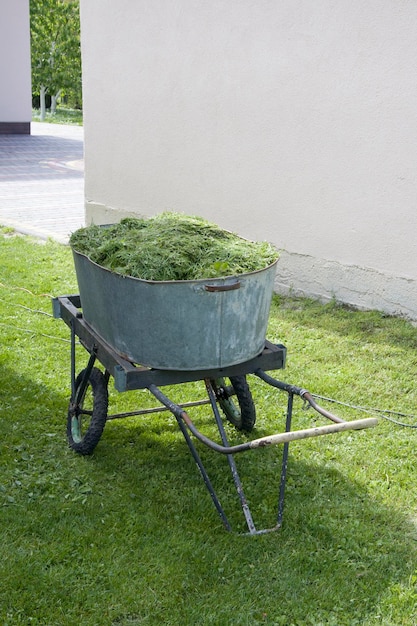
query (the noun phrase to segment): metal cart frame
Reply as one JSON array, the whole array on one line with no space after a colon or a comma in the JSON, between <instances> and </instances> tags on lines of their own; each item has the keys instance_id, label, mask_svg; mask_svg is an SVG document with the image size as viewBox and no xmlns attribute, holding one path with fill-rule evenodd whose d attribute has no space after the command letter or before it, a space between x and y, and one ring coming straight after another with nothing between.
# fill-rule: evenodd
<instances>
[{"instance_id":1,"label":"metal cart frame","mask_svg":"<svg viewBox=\"0 0 417 626\"><path fill-rule=\"evenodd\" d=\"M79 294L53 298L54 317L62 319L71 329L71 395L70 408L76 404L76 337L90 355L81 386L85 389L96 361L100 362L105 370L106 383L113 375L115 387L119 392L142 389L147 389L163 405L156 408L105 416L107 420L116 419L166 410L173 414L224 526L228 531L232 529L195 444L194 439L216 452L226 456L248 530L249 535L261 534L278 530L282 526L289 448L291 441L350 430L356 430L373 427L377 424L377 419L372 418L350 421L345 421L320 407L306 389L285 383L270 376L266 371L285 368L286 346L265 341L264 350L256 357L241 364L216 369L192 371L162 370L138 366L125 359L99 337L83 318ZM263 437L236 445L229 444L218 406L218 399L211 381L228 377L245 376L252 373L265 383L287 393L285 432ZM234 457L237 453L278 444L283 445L276 523L270 528L257 530L243 488ZM161 391L160 387L197 381L204 380L209 399L179 405L173 402ZM333 423L302 430L291 431L294 396L299 396L318 413ZM211 440L197 429L185 409L200 404L210 404L220 436L221 444Z\"/></svg>"}]
</instances>

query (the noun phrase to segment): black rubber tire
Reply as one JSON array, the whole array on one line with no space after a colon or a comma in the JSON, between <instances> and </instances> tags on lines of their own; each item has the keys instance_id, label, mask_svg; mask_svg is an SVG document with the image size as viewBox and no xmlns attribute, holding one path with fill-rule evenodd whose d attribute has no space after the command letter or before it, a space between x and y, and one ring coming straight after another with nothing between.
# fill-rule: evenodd
<instances>
[{"instance_id":1,"label":"black rubber tire","mask_svg":"<svg viewBox=\"0 0 417 626\"><path fill-rule=\"evenodd\" d=\"M101 437L107 420L108 404L108 397L107 380L101 371L97 368L93 368L90 374L86 390L83 398L77 398L78 393L85 376L86 370L82 370L77 377L75 383L75 400L70 402L67 420L67 438L70 447L78 453L82 455L88 455L93 452ZM86 395L91 390L92 396L92 407L84 407L86 400ZM83 433L83 417L90 416L90 422Z\"/></svg>"},{"instance_id":2,"label":"black rubber tire","mask_svg":"<svg viewBox=\"0 0 417 626\"><path fill-rule=\"evenodd\" d=\"M222 378L211 380L211 384L215 393L218 402L227 420L235 426L239 430L249 432L253 429L256 419L256 410L251 392L245 376L236 376L229 379ZM232 398L234 394L238 402L238 408Z\"/></svg>"}]
</instances>

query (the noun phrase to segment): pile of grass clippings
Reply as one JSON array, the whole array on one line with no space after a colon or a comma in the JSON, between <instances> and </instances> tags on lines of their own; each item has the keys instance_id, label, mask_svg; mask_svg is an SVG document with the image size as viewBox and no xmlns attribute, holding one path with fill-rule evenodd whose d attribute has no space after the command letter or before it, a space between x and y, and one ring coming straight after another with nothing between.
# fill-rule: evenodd
<instances>
[{"instance_id":1,"label":"pile of grass clippings","mask_svg":"<svg viewBox=\"0 0 417 626\"><path fill-rule=\"evenodd\" d=\"M124 218L120 223L106 227L92 225L75 231L70 238L70 244L73 249L85 255L97 264L120 274L151 281L189 280L228 276L251 272L265 268L277 260L278 254L275 248L267 242L250 242L199 217L169 212L165 212L150 218Z\"/></svg>"}]
</instances>

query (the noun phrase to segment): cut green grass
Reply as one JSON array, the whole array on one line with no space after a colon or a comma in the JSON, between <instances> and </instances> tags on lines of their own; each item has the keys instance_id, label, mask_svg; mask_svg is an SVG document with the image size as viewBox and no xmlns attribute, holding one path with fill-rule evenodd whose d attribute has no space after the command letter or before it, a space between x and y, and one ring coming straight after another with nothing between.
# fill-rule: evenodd
<instances>
[{"instance_id":1,"label":"cut green grass","mask_svg":"<svg viewBox=\"0 0 417 626\"><path fill-rule=\"evenodd\" d=\"M268 242L254 242L248 241L205 220L200 217L171 212L165 212L150 218L124 218L119 223L104 228L93 224L75 231L71 236L70 245L78 252L85 255L97 264L119 274L152 281L177 281L229 276L251 272L263 269L275 262L278 257L277 251Z\"/></svg>"},{"instance_id":2,"label":"cut green grass","mask_svg":"<svg viewBox=\"0 0 417 626\"><path fill-rule=\"evenodd\" d=\"M50 297L78 292L69 248L50 242L43 243L2 230L0 237L0 324L2 339L0 353L0 535L0 623L7 625L88 626L176 625L297 626L408 626L417 623L417 480L415 464L417 429L399 427L382 419L376 429L305 440L291 444L283 529L275 533L257 537L241 536L244 525L225 459L207 450L200 451L237 534L225 532L172 416L166 413L109 422L92 457L79 457L66 445L65 428L69 394L70 349L68 327L51 316ZM417 329L407 322L378 313L353 311L333 303L324 306L315 301L274 297L267 338L288 346L288 368L275 376L319 394L352 404L417 414ZM260 527L274 523L281 455L281 448L251 451L236 459L254 516ZM286 397L250 376L258 414L254 437L283 430ZM147 391L116 393L110 384L110 412L153 406ZM215 437L214 421L206 407L189 410L194 423L208 436ZM164 389L175 402L201 398L202 384ZM322 421L296 401L293 427L303 428ZM349 419L360 417L359 411L326 403L326 407ZM88 357L81 347L77 347L77 369L84 367ZM232 443L248 438L226 426ZM401 417L401 421L416 425L416 417Z\"/></svg>"}]
</instances>

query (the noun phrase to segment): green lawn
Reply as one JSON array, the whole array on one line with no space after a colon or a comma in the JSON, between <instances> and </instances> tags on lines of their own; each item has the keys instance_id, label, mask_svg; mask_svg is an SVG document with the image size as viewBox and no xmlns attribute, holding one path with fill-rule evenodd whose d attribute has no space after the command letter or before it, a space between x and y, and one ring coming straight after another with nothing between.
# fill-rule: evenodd
<instances>
[{"instance_id":1,"label":"green lawn","mask_svg":"<svg viewBox=\"0 0 417 626\"><path fill-rule=\"evenodd\" d=\"M76 109L71 109L59 106L55 113L51 113L48 109L44 122L49 123L62 124L66 124L83 125L83 114L82 110ZM39 122L40 120L40 109L32 109L32 120Z\"/></svg>"},{"instance_id":2,"label":"green lawn","mask_svg":"<svg viewBox=\"0 0 417 626\"><path fill-rule=\"evenodd\" d=\"M50 297L78 291L68 247L14 235L4 228L0 235L1 378L0 393L0 623L4 625L86 626L179 625L414 626L417 622L417 478L415 466L416 430L395 425L382 418L375 429L304 440L291 444L284 521L279 532L255 537L241 535L244 525L225 459L207 450L200 451L237 533L225 532L173 418L166 413L109 422L92 457L80 457L67 447L65 431L69 392L70 349L68 327L51 316ZM275 374L283 380L346 403L416 414L417 329L407 322L374 312L356 312L332 303L325 306L309 300L274 297L268 338L288 346L287 370ZM256 522L267 526L274 522L281 454L281 447L248 452L236 458ZM254 438L283 429L286 397L256 379L249 379L259 413ZM154 405L146 390L119 394L111 389L111 412ZM174 401L200 398L201 385L195 383L165 390ZM324 422L296 401L293 427L303 428ZM194 423L214 438L213 420L207 408L189 409ZM349 419L368 416L348 407L336 407L325 402L326 407ZM84 349L77 347L78 369L87 361ZM248 439L226 426L233 442ZM400 421L417 426L415 417L400 417Z\"/></svg>"}]
</instances>

